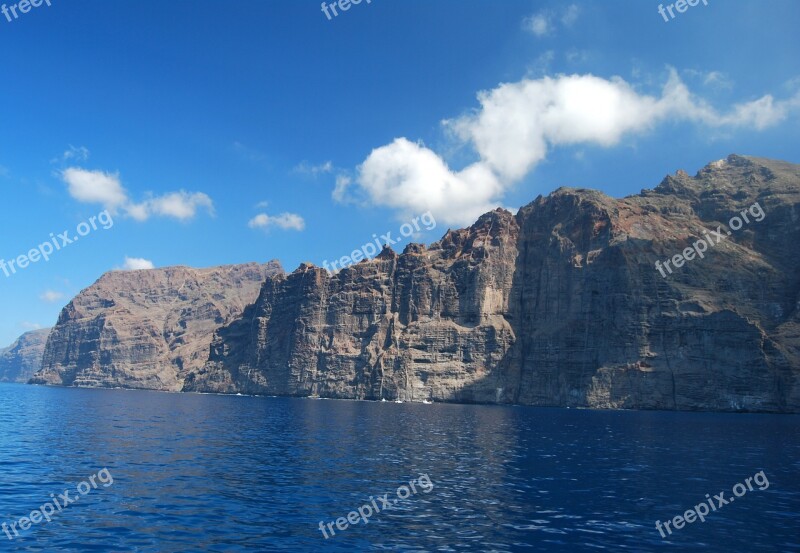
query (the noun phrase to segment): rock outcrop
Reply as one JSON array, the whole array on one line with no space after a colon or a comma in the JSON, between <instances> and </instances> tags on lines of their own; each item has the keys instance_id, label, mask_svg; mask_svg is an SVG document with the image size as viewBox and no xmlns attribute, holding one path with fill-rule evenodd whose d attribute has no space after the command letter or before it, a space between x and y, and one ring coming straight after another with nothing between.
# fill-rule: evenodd
<instances>
[{"instance_id":1,"label":"rock outcrop","mask_svg":"<svg viewBox=\"0 0 800 553\"><path fill-rule=\"evenodd\" d=\"M733 155L690 176L682 171L665 179L656 189L618 200L591 190L561 189L524 207L515 215L501 209L487 214L469 229L450 231L432 246L410 245L400 256L389 250L334 275L310 265L267 279L255 304L216 332L207 363L188 372L183 390L364 399L426 400L610 408L800 412L800 165ZM719 226L724 237L704 254L663 277L654 266L680 253ZM727 234L729 219L758 202L766 216Z\"/></svg>"},{"instance_id":2,"label":"rock outcrop","mask_svg":"<svg viewBox=\"0 0 800 553\"><path fill-rule=\"evenodd\" d=\"M185 375L203 366L208 357L209 345L215 330L239 317L247 305L254 303L264 279L283 272L278 262L263 265L254 263L203 269L180 267L134 271L116 271L105 274L96 283L84 290L63 309L45 347L41 370L31 379L32 383L70 386L139 388L180 391Z\"/></svg>"},{"instance_id":3,"label":"rock outcrop","mask_svg":"<svg viewBox=\"0 0 800 553\"><path fill-rule=\"evenodd\" d=\"M41 362L47 338L50 332L49 327L28 332L19 337L10 347L0 349L0 382L9 382L26 383L41 367Z\"/></svg>"}]
</instances>

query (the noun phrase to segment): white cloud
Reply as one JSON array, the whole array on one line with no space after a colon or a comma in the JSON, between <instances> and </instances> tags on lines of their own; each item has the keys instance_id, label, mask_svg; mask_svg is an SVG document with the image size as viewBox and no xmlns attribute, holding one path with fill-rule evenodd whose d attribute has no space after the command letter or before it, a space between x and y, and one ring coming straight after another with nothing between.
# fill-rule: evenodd
<instances>
[{"instance_id":1,"label":"white cloud","mask_svg":"<svg viewBox=\"0 0 800 553\"><path fill-rule=\"evenodd\" d=\"M100 171L91 171L72 167L62 171L62 178L67 184L70 195L78 201L86 203L98 203L113 212L128 201L127 193L122 186L118 174L107 173Z\"/></svg>"},{"instance_id":2,"label":"white cloud","mask_svg":"<svg viewBox=\"0 0 800 553\"><path fill-rule=\"evenodd\" d=\"M194 218L199 210L204 208L210 215L214 214L213 202L207 194L200 192L187 192L183 190L149 198L139 203L133 202L122 185L118 173L108 173L101 171L92 171L76 167L70 167L60 173L68 188L70 195L75 199L84 203L99 203L114 214L121 210L136 221L144 221L153 216L171 217L183 221Z\"/></svg>"},{"instance_id":3,"label":"white cloud","mask_svg":"<svg viewBox=\"0 0 800 553\"><path fill-rule=\"evenodd\" d=\"M302 231L305 227L305 222L303 218L296 214L286 212L276 216L271 216L264 213L258 214L247 223L250 228L262 228L266 229L274 226L286 230L293 230Z\"/></svg>"},{"instance_id":4,"label":"white cloud","mask_svg":"<svg viewBox=\"0 0 800 553\"><path fill-rule=\"evenodd\" d=\"M735 104L728 113L720 113L707 102L691 93L688 88L682 81L675 70L671 70L670 77L664 88L663 95L659 102L660 119L671 116L712 127L753 128L757 130L763 130L782 122L795 110L800 107L800 91L793 97L786 100L776 101L772 95L768 94L756 100Z\"/></svg>"},{"instance_id":5,"label":"white cloud","mask_svg":"<svg viewBox=\"0 0 800 553\"><path fill-rule=\"evenodd\" d=\"M198 192L192 193L182 191L169 193L165 195L149 199L142 203L128 206L128 214L135 219L141 221L145 220L151 216L160 216L171 217L183 221L194 218L200 208L204 208L210 215L214 214L213 202L207 194Z\"/></svg>"},{"instance_id":6,"label":"white cloud","mask_svg":"<svg viewBox=\"0 0 800 553\"><path fill-rule=\"evenodd\" d=\"M761 130L783 121L793 109L800 107L800 93L790 100L778 101L769 95L753 101L735 105L726 113L720 113L706 102L692 94L673 69L659 97L641 94L619 77L606 79L590 75L564 75L506 83L478 94L480 109L443 123L457 141L472 148L479 159L462 170L452 169L436 152L401 137L387 145L374 149L358 169L357 186L372 204L394 208L402 216L432 210L436 217L447 223L468 224L483 212L501 204L505 191L532 171L554 147L587 144L611 147L619 143L625 136L649 131L661 122L683 120L710 127L737 127Z\"/></svg>"},{"instance_id":7,"label":"white cloud","mask_svg":"<svg viewBox=\"0 0 800 553\"><path fill-rule=\"evenodd\" d=\"M24 321L20 323L20 326L24 329L28 331L33 330L38 330L44 328L41 324L30 322L28 321Z\"/></svg>"},{"instance_id":8,"label":"white cloud","mask_svg":"<svg viewBox=\"0 0 800 553\"><path fill-rule=\"evenodd\" d=\"M142 258L133 258L125 256L123 265L119 270L128 271L145 270L154 269L154 265L152 261Z\"/></svg>"},{"instance_id":9,"label":"white cloud","mask_svg":"<svg viewBox=\"0 0 800 553\"><path fill-rule=\"evenodd\" d=\"M130 204L126 205L126 214L137 221L146 221L150 216L150 212L148 208L148 202L137 204Z\"/></svg>"},{"instance_id":10,"label":"white cloud","mask_svg":"<svg viewBox=\"0 0 800 553\"><path fill-rule=\"evenodd\" d=\"M771 95L767 95L757 100L743 104L736 105L733 113L725 117L726 124L736 126L753 127L758 130L762 130L775 125L784 119L788 113L788 105L782 102L775 102Z\"/></svg>"},{"instance_id":11,"label":"white cloud","mask_svg":"<svg viewBox=\"0 0 800 553\"><path fill-rule=\"evenodd\" d=\"M60 301L64 297L63 293L51 290L47 290L40 295L40 299L48 303L54 303Z\"/></svg>"},{"instance_id":12,"label":"white cloud","mask_svg":"<svg viewBox=\"0 0 800 553\"><path fill-rule=\"evenodd\" d=\"M441 213L444 221L470 222L495 206L494 201L502 192L502 187L497 179L484 164L476 163L459 172L453 172L438 155L424 146L413 143L404 138L398 138L393 143L374 150L360 167L358 183L373 204L397 208L404 216L421 213L430 210L439 218Z\"/></svg>"}]
</instances>

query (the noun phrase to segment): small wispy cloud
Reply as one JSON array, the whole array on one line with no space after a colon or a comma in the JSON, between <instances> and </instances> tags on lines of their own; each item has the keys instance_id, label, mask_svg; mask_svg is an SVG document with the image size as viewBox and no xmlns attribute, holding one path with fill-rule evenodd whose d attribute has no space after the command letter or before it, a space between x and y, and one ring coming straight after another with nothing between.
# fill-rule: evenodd
<instances>
[{"instance_id":1,"label":"small wispy cloud","mask_svg":"<svg viewBox=\"0 0 800 553\"><path fill-rule=\"evenodd\" d=\"M567 28L571 27L578 19L581 13L580 7L574 3L558 11L550 10L544 10L524 18L522 24L522 28L539 38L554 35L560 25Z\"/></svg>"},{"instance_id":2,"label":"small wispy cloud","mask_svg":"<svg viewBox=\"0 0 800 553\"><path fill-rule=\"evenodd\" d=\"M332 193L332 198L339 203L348 203L348 189L352 183L352 178L346 175L342 174L337 176L334 189Z\"/></svg>"},{"instance_id":3,"label":"small wispy cloud","mask_svg":"<svg viewBox=\"0 0 800 553\"><path fill-rule=\"evenodd\" d=\"M258 214L247 223L250 228L254 228L268 229L272 227L276 227L285 230L291 230L302 231L305 227L305 221L301 216L293 213L285 212L281 214L273 216L263 213Z\"/></svg>"},{"instance_id":4,"label":"small wispy cloud","mask_svg":"<svg viewBox=\"0 0 800 553\"><path fill-rule=\"evenodd\" d=\"M64 298L64 294L60 292L52 290L46 290L39 296L42 301L49 303L54 303L59 301Z\"/></svg>"},{"instance_id":5,"label":"small wispy cloud","mask_svg":"<svg viewBox=\"0 0 800 553\"><path fill-rule=\"evenodd\" d=\"M316 177L323 174L327 174L333 172L335 168L330 160L317 165L313 165L306 161L303 161L293 168L293 172L309 176Z\"/></svg>"},{"instance_id":6,"label":"small wispy cloud","mask_svg":"<svg viewBox=\"0 0 800 553\"><path fill-rule=\"evenodd\" d=\"M561 17L561 21L563 25L567 27L571 27L577 20L581 12L580 7L575 4L570 4L563 13Z\"/></svg>"},{"instance_id":7,"label":"small wispy cloud","mask_svg":"<svg viewBox=\"0 0 800 553\"><path fill-rule=\"evenodd\" d=\"M784 88L794 92L800 90L800 76L798 76L787 80L784 84Z\"/></svg>"},{"instance_id":8,"label":"small wispy cloud","mask_svg":"<svg viewBox=\"0 0 800 553\"><path fill-rule=\"evenodd\" d=\"M683 71L687 76L700 82L705 87L713 89L728 90L733 89L733 81L725 74L719 71L701 71L692 69L688 69Z\"/></svg>"},{"instance_id":9,"label":"small wispy cloud","mask_svg":"<svg viewBox=\"0 0 800 553\"><path fill-rule=\"evenodd\" d=\"M241 158L247 161L259 163L267 161L268 156L265 154L238 141L235 141L232 146L235 153Z\"/></svg>"},{"instance_id":10,"label":"small wispy cloud","mask_svg":"<svg viewBox=\"0 0 800 553\"><path fill-rule=\"evenodd\" d=\"M66 150L61 155L56 157L51 160L51 163L85 161L90 157L90 150L84 146L76 147L70 144Z\"/></svg>"},{"instance_id":11,"label":"small wispy cloud","mask_svg":"<svg viewBox=\"0 0 800 553\"><path fill-rule=\"evenodd\" d=\"M564 55L567 62L572 64L579 63L585 63L589 58L590 52L586 50L579 50L575 48L572 48L566 51Z\"/></svg>"},{"instance_id":12,"label":"small wispy cloud","mask_svg":"<svg viewBox=\"0 0 800 553\"><path fill-rule=\"evenodd\" d=\"M528 65L527 74L530 77L537 77L544 76L551 73L551 67L556 57L556 52L552 50L548 50L543 52L532 62Z\"/></svg>"},{"instance_id":13,"label":"small wispy cloud","mask_svg":"<svg viewBox=\"0 0 800 553\"><path fill-rule=\"evenodd\" d=\"M543 37L553 32L552 18L546 11L526 17L523 21L523 28L538 37Z\"/></svg>"}]
</instances>

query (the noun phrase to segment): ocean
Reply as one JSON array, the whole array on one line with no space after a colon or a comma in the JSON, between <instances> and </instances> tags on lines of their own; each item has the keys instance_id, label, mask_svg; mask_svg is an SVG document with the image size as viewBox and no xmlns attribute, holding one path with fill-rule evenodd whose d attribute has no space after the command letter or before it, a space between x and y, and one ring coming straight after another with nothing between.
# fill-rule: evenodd
<instances>
[{"instance_id":1,"label":"ocean","mask_svg":"<svg viewBox=\"0 0 800 553\"><path fill-rule=\"evenodd\" d=\"M784 415L577 410L529 407L344 401L162 393L130 390L72 389L0 384L0 551L220 551L570 551L800 551L800 416Z\"/></svg>"}]
</instances>

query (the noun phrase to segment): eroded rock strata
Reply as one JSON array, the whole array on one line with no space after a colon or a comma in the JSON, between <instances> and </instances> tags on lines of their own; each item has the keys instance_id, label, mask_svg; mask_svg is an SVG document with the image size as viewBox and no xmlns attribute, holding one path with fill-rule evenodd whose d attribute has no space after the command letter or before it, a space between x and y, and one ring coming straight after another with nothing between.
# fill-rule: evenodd
<instances>
[{"instance_id":1,"label":"eroded rock strata","mask_svg":"<svg viewBox=\"0 0 800 553\"><path fill-rule=\"evenodd\" d=\"M209 346L215 330L239 317L247 305L253 304L266 277L283 272L277 261L265 265L255 264L235 265L204 269L181 267L134 271L116 271L105 274L96 283L84 290L63 309L45 347L41 370L32 378L31 383L71 386L139 388L180 391L186 374L203 366L208 356Z\"/></svg>"},{"instance_id":2,"label":"eroded rock strata","mask_svg":"<svg viewBox=\"0 0 800 553\"><path fill-rule=\"evenodd\" d=\"M241 318L217 330L207 364L187 375L184 390L365 399L404 399L583 407L800 412L800 165L735 155L709 165L693 177L681 171L638 195L617 200L595 191L563 188L524 207L515 215L501 209L485 215L468 229L450 231L432 246L409 245L400 256L387 249L374 260L362 262L335 275L310 265L267 279L255 304L247 308ZM719 226L726 238L705 253L663 278L654 263L671 258ZM757 201L766 216L727 236L728 220Z\"/></svg>"}]
</instances>

